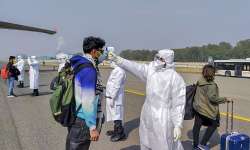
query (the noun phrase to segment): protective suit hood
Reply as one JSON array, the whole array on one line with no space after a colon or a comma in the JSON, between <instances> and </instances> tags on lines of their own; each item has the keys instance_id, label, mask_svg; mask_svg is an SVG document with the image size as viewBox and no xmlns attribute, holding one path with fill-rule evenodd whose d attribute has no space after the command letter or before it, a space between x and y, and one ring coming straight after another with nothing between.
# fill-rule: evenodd
<instances>
[{"instance_id":1,"label":"protective suit hood","mask_svg":"<svg viewBox=\"0 0 250 150\"><path fill-rule=\"evenodd\" d=\"M174 68L174 51L170 49L162 49L164 50L159 50L155 57L157 58L157 57L162 59L166 62L164 63L161 62L160 64L159 60L157 60L155 59L154 63L162 66L164 64L163 68L167 69Z\"/></svg>"},{"instance_id":2,"label":"protective suit hood","mask_svg":"<svg viewBox=\"0 0 250 150\"><path fill-rule=\"evenodd\" d=\"M31 59L36 59L36 56L31 56Z\"/></svg>"},{"instance_id":3,"label":"protective suit hood","mask_svg":"<svg viewBox=\"0 0 250 150\"><path fill-rule=\"evenodd\" d=\"M33 64L38 63L38 59L37 61L36 56L31 56L30 59L31 63L35 63Z\"/></svg>"},{"instance_id":4,"label":"protective suit hood","mask_svg":"<svg viewBox=\"0 0 250 150\"><path fill-rule=\"evenodd\" d=\"M59 63L65 63L67 59L68 60L69 59L69 55L64 53L60 53L56 55L56 59L59 60Z\"/></svg>"},{"instance_id":5,"label":"protective suit hood","mask_svg":"<svg viewBox=\"0 0 250 150\"><path fill-rule=\"evenodd\" d=\"M22 56L17 56L18 61L19 60L23 59Z\"/></svg>"}]
</instances>

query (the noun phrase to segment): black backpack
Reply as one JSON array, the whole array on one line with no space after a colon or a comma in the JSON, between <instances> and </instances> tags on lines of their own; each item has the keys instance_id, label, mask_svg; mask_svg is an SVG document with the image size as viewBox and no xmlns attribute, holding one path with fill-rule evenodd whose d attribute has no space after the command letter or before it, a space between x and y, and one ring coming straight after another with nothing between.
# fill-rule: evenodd
<instances>
[{"instance_id":1,"label":"black backpack","mask_svg":"<svg viewBox=\"0 0 250 150\"><path fill-rule=\"evenodd\" d=\"M192 120L194 117L195 111L194 113L193 105L194 97L196 92L197 84L194 84L186 86L186 100L185 111L184 120Z\"/></svg>"}]
</instances>

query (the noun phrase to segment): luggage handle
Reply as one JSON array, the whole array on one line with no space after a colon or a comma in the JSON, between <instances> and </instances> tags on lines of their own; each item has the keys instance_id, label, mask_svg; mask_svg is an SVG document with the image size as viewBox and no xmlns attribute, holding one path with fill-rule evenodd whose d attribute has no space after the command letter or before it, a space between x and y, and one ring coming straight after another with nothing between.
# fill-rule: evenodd
<instances>
[{"instance_id":1,"label":"luggage handle","mask_svg":"<svg viewBox=\"0 0 250 150\"><path fill-rule=\"evenodd\" d=\"M231 117L230 115L231 119L231 125L230 132L232 133L233 132L233 128L234 120L233 121L234 117L234 112L233 114L234 108L234 101L227 101L227 106L226 121L226 133L228 134L229 133L228 130L229 116L229 103L231 103Z\"/></svg>"}]
</instances>

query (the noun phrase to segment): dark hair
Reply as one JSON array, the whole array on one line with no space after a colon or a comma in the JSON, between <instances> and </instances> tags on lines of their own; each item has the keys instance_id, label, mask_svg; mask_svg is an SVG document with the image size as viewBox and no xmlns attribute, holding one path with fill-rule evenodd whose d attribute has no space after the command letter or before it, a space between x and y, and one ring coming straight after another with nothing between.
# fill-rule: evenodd
<instances>
[{"instance_id":1,"label":"dark hair","mask_svg":"<svg viewBox=\"0 0 250 150\"><path fill-rule=\"evenodd\" d=\"M83 49L84 53L90 53L93 49L97 49L102 48L105 46L105 41L102 39L98 37L88 36L90 37L86 37L83 41Z\"/></svg>"},{"instance_id":2,"label":"dark hair","mask_svg":"<svg viewBox=\"0 0 250 150\"><path fill-rule=\"evenodd\" d=\"M215 69L213 65L206 65L203 67L202 74L203 76L207 82L213 81L214 79L215 73Z\"/></svg>"},{"instance_id":3,"label":"dark hair","mask_svg":"<svg viewBox=\"0 0 250 150\"><path fill-rule=\"evenodd\" d=\"M10 61L16 58L15 56L10 56L9 58L9 62Z\"/></svg>"}]
</instances>

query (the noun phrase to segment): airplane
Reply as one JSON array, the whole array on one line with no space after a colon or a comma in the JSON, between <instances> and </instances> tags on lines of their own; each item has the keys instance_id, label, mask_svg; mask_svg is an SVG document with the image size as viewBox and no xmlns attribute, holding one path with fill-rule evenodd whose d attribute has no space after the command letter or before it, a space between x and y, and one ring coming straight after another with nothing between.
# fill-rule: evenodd
<instances>
[{"instance_id":1,"label":"airplane","mask_svg":"<svg viewBox=\"0 0 250 150\"><path fill-rule=\"evenodd\" d=\"M40 28L29 26L17 24L6 22L0 21L0 29L4 29L17 30L27 31L36 32L44 33L52 35L56 33L56 31L46 29Z\"/></svg>"}]
</instances>

